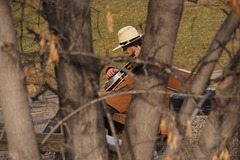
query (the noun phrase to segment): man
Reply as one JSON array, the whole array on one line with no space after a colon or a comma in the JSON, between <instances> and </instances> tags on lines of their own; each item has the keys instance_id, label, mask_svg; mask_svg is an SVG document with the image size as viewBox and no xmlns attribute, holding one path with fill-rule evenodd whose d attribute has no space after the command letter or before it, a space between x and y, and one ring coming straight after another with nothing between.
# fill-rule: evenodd
<instances>
[{"instance_id":1,"label":"man","mask_svg":"<svg viewBox=\"0 0 240 160\"><path fill-rule=\"evenodd\" d=\"M127 54L132 57L138 57L140 53L141 47L141 40L143 35L138 33L136 29L130 25L119 30L118 33L119 46L113 49L113 51L117 50L118 49L123 48L123 52ZM128 109L132 95L128 94L126 95L114 96L106 99L105 101L110 110L110 113L120 112L121 113L126 113ZM127 87L134 83L134 79L132 77L128 76L127 76L121 84L113 90L104 92L103 94L107 94L118 91L120 89L124 89L124 91L128 91L132 89L132 88ZM56 115L47 126L44 131L44 133L49 133L50 131L61 119L62 118L60 110L59 110ZM109 79L118 72L119 69L118 69L114 67L108 67L106 71L106 75ZM57 128L59 129L54 133L59 133L61 128Z\"/></svg>"},{"instance_id":2,"label":"man","mask_svg":"<svg viewBox=\"0 0 240 160\"><path fill-rule=\"evenodd\" d=\"M134 27L130 26L126 26L118 31L118 36L119 46L118 46L112 50L114 51L121 48L122 48L124 53L129 55L131 57L137 58L139 55L141 50L142 40L143 34L139 34L137 30ZM127 113L128 109L131 99L132 95L131 94L128 94L124 95L120 95L111 97L106 99L105 101L109 108L111 113L119 112L122 113ZM132 89L131 85L134 83L134 79L130 76L126 76L126 78L114 89L113 90L104 92L103 94L107 94L118 91L120 89L124 91L128 91ZM120 70L114 67L108 67L106 71L106 77L110 80L115 74Z\"/></svg>"}]
</instances>

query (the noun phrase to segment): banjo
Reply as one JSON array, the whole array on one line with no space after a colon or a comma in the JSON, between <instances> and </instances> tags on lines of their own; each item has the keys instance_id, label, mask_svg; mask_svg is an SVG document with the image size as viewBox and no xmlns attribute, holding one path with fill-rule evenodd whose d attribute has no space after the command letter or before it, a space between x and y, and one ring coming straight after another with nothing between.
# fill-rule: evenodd
<instances>
[{"instance_id":1,"label":"banjo","mask_svg":"<svg viewBox=\"0 0 240 160\"><path fill-rule=\"evenodd\" d=\"M122 70L119 71L106 82L103 88L104 88L105 91L110 91L118 87L124 79L128 76L127 73ZM130 62L129 62L123 67L129 70L133 68L133 65L132 67Z\"/></svg>"},{"instance_id":2,"label":"banjo","mask_svg":"<svg viewBox=\"0 0 240 160\"><path fill-rule=\"evenodd\" d=\"M103 88L104 88L105 91L109 91L113 90L119 86L124 79L128 76L128 74L122 70L119 71L106 82ZM132 63L129 62L123 67L129 70L132 70L134 67L135 66L130 64ZM172 91L176 91L174 92L179 91L175 89L167 86L167 90L168 89Z\"/></svg>"}]
</instances>

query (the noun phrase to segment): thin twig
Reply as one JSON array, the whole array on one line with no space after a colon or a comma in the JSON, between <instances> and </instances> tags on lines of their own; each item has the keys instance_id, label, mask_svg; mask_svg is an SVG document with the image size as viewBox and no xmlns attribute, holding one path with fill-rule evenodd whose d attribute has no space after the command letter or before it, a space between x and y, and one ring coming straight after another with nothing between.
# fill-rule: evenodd
<instances>
[{"instance_id":1,"label":"thin twig","mask_svg":"<svg viewBox=\"0 0 240 160\"><path fill-rule=\"evenodd\" d=\"M5 126L4 126L1 132L0 138L0 142L1 141L4 135L5 131Z\"/></svg>"},{"instance_id":2,"label":"thin twig","mask_svg":"<svg viewBox=\"0 0 240 160\"><path fill-rule=\"evenodd\" d=\"M34 97L31 97L31 98L33 101L38 100L39 96L40 96L46 92L48 90L52 91L54 93L60 97L61 97L59 92L53 88L47 83L46 82L43 86L44 89L39 91Z\"/></svg>"},{"instance_id":3,"label":"thin twig","mask_svg":"<svg viewBox=\"0 0 240 160\"><path fill-rule=\"evenodd\" d=\"M121 160L122 160L122 157L120 149L120 145L116 134L116 130L112 119L112 116L107 108L106 103L104 103L102 102L103 107L106 114L106 116L108 120L110 127L110 128L112 132L113 136L116 146L116 150L118 155L118 159Z\"/></svg>"},{"instance_id":4,"label":"thin twig","mask_svg":"<svg viewBox=\"0 0 240 160\"><path fill-rule=\"evenodd\" d=\"M191 124L193 122L195 118L201 107L202 105L203 107L203 105L206 100L207 99L212 96L213 96L213 93L209 92L208 93L203 96L203 97L198 103L196 107L192 113L190 121L191 121Z\"/></svg>"}]
</instances>

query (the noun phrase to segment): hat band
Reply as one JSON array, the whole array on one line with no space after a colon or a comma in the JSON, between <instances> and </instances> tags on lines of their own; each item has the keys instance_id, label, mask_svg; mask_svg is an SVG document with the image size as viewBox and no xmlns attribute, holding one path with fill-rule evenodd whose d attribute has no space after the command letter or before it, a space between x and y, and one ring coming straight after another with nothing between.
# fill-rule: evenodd
<instances>
[{"instance_id":1,"label":"hat band","mask_svg":"<svg viewBox=\"0 0 240 160\"><path fill-rule=\"evenodd\" d=\"M120 43L120 45L124 45L128 43L130 43L135 40L141 37L140 36L140 35L136 37L127 41Z\"/></svg>"}]
</instances>

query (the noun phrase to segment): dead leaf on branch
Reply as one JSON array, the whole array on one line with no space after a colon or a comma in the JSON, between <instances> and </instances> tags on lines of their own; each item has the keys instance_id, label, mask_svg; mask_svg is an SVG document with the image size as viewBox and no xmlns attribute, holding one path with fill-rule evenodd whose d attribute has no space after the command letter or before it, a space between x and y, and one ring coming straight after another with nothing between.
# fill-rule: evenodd
<instances>
[{"instance_id":1,"label":"dead leaf on branch","mask_svg":"<svg viewBox=\"0 0 240 160\"><path fill-rule=\"evenodd\" d=\"M186 136L188 137L192 137L192 133L191 124L190 120L187 120L187 127Z\"/></svg>"},{"instance_id":2,"label":"dead leaf on branch","mask_svg":"<svg viewBox=\"0 0 240 160\"><path fill-rule=\"evenodd\" d=\"M227 148L224 148L221 153L219 157L219 160L230 160L229 150L228 152Z\"/></svg>"},{"instance_id":3,"label":"dead leaf on branch","mask_svg":"<svg viewBox=\"0 0 240 160\"><path fill-rule=\"evenodd\" d=\"M109 57L109 48L107 46L106 51L106 57Z\"/></svg>"},{"instance_id":4,"label":"dead leaf on branch","mask_svg":"<svg viewBox=\"0 0 240 160\"><path fill-rule=\"evenodd\" d=\"M168 156L166 156L166 160L170 160L172 159Z\"/></svg>"},{"instance_id":5,"label":"dead leaf on branch","mask_svg":"<svg viewBox=\"0 0 240 160\"><path fill-rule=\"evenodd\" d=\"M27 86L28 94L31 95L37 92L37 87L33 84L31 84Z\"/></svg>"},{"instance_id":6,"label":"dead leaf on branch","mask_svg":"<svg viewBox=\"0 0 240 160\"><path fill-rule=\"evenodd\" d=\"M102 160L103 159L101 153L99 156L99 160Z\"/></svg>"},{"instance_id":7,"label":"dead leaf on branch","mask_svg":"<svg viewBox=\"0 0 240 160\"><path fill-rule=\"evenodd\" d=\"M165 132L167 129L167 125L165 120L162 120L160 124L160 130L162 133L166 133Z\"/></svg>"},{"instance_id":8,"label":"dead leaf on branch","mask_svg":"<svg viewBox=\"0 0 240 160\"><path fill-rule=\"evenodd\" d=\"M52 109L49 111L50 115L55 116L56 115L56 111Z\"/></svg>"},{"instance_id":9,"label":"dead leaf on branch","mask_svg":"<svg viewBox=\"0 0 240 160\"><path fill-rule=\"evenodd\" d=\"M240 0L225 0L226 3L229 8L231 8L231 9L235 15L239 15L240 13Z\"/></svg>"},{"instance_id":10,"label":"dead leaf on branch","mask_svg":"<svg viewBox=\"0 0 240 160\"><path fill-rule=\"evenodd\" d=\"M168 146L172 141L172 134L171 130L168 134L167 142Z\"/></svg>"},{"instance_id":11,"label":"dead leaf on branch","mask_svg":"<svg viewBox=\"0 0 240 160\"><path fill-rule=\"evenodd\" d=\"M49 57L47 63L48 65L52 63L55 63L57 65L59 62L59 56L56 46L56 44L58 40L56 36L52 34L51 36L49 50Z\"/></svg>"},{"instance_id":12,"label":"dead leaf on branch","mask_svg":"<svg viewBox=\"0 0 240 160\"><path fill-rule=\"evenodd\" d=\"M108 30L109 32L113 32L114 23L113 22L113 17L110 11L111 10L108 10L106 17L107 19ZM109 6L110 5L107 5L107 9L109 9Z\"/></svg>"},{"instance_id":13,"label":"dead leaf on branch","mask_svg":"<svg viewBox=\"0 0 240 160\"><path fill-rule=\"evenodd\" d=\"M41 39L39 43L40 47L40 54L42 54L44 52L46 44L46 37L44 33L41 37Z\"/></svg>"},{"instance_id":14,"label":"dead leaf on branch","mask_svg":"<svg viewBox=\"0 0 240 160\"><path fill-rule=\"evenodd\" d=\"M217 153L214 153L212 159L213 160L218 160L218 158L216 154Z\"/></svg>"},{"instance_id":15,"label":"dead leaf on branch","mask_svg":"<svg viewBox=\"0 0 240 160\"><path fill-rule=\"evenodd\" d=\"M23 69L25 77L28 77L31 73L31 65L30 67L24 66Z\"/></svg>"},{"instance_id":16,"label":"dead leaf on branch","mask_svg":"<svg viewBox=\"0 0 240 160\"><path fill-rule=\"evenodd\" d=\"M178 138L175 134L173 137L172 143L171 144L173 148L177 148L177 142Z\"/></svg>"},{"instance_id":17,"label":"dead leaf on branch","mask_svg":"<svg viewBox=\"0 0 240 160\"><path fill-rule=\"evenodd\" d=\"M35 33L40 34L40 29L38 27L35 31Z\"/></svg>"}]
</instances>

